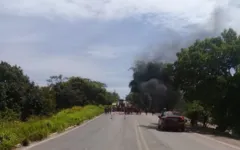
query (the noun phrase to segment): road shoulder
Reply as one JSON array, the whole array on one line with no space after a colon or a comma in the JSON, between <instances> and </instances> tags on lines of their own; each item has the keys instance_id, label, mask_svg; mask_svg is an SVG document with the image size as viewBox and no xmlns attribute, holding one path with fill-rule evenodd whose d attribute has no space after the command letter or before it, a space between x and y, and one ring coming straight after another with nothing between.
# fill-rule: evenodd
<instances>
[{"instance_id":1,"label":"road shoulder","mask_svg":"<svg viewBox=\"0 0 240 150\"><path fill-rule=\"evenodd\" d=\"M77 126L77 125L69 127L62 132L61 133L57 133L57 132L50 135L46 138L44 140L33 142L29 145L27 146L22 146L21 144L17 146L18 147L14 149L17 150L27 150L39 145L43 144L47 142L60 137L65 135L66 134L67 134L74 131L75 130L80 128L99 118L104 115L102 114L99 115L89 120L84 121L81 125Z\"/></svg>"}]
</instances>

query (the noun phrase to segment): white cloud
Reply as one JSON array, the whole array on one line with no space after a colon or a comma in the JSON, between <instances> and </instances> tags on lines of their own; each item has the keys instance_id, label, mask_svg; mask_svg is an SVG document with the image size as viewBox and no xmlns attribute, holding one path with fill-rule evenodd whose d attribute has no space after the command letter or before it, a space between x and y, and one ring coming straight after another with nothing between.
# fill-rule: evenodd
<instances>
[{"instance_id":1,"label":"white cloud","mask_svg":"<svg viewBox=\"0 0 240 150\"><path fill-rule=\"evenodd\" d=\"M28 76L39 85L46 85L46 81L51 75L55 75L62 74L67 77L74 76L78 76L85 77L102 82L107 83L108 89L112 91L112 86L116 87L117 92L119 92L121 96L126 94L121 92L127 92L127 90L123 91L117 91L118 87L122 87L128 84L129 78L125 76L124 72L121 71L121 69L115 70L113 66L109 65L105 65L100 61L94 58L84 55L80 52L69 53L63 54L57 54L56 51L47 51L35 50L36 46L29 44L27 45L15 44L11 46L9 45L5 48L1 48L0 53L0 60L6 61L14 66L16 64L21 67Z\"/></svg>"},{"instance_id":2,"label":"white cloud","mask_svg":"<svg viewBox=\"0 0 240 150\"><path fill-rule=\"evenodd\" d=\"M3 60L7 61L13 64L16 64L23 67L24 70L28 73L39 74L39 75L47 73L48 77L50 75L62 74L66 76L79 75L79 76L88 77L92 79L101 80L106 76L109 72L98 65L100 63L93 63L95 62L89 59L89 58L74 54L68 55L57 55L53 55L36 50L30 48L30 47L22 49L18 46L19 47L14 47L12 48L8 47L8 49L0 51L0 59ZM100 72L97 75L96 72Z\"/></svg>"},{"instance_id":3,"label":"white cloud","mask_svg":"<svg viewBox=\"0 0 240 150\"><path fill-rule=\"evenodd\" d=\"M115 52L111 51L103 50L104 51L94 50L92 51L87 51L87 53L94 57L108 59L113 59L118 57Z\"/></svg>"},{"instance_id":4,"label":"white cloud","mask_svg":"<svg viewBox=\"0 0 240 150\"><path fill-rule=\"evenodd\" d=\"M88 48L87 53L88 54L93 57L103 59L114 59L118 57L118 53L117 55L118 51L117 52L116 47L102 46L92 46Z\"/></svg>"},{"instance_id":5,"label":"white cloud","mask_svg":"<svg viewBox=\"0 0 240 150\"><path fill-rule=\"evenodd\" d=\"M80 76L103 82L107 84L109 89L112 87L122 87L128 84L129 80L125 71L130 65L132 58L132 54L137 48L127 44L119 44L124 42L122 38L114 36L118 33L111 24L96 24L89 24L83 21L80 23L78 22L70 23L65 20L54 20L54 22L37 17L26 17L6 15L0 15L0 21L4 21L0 25L0 45L0 60L6 61L10 63L19 65L30 78L32 80L41 85L46 84L46 80L52 75L62 74L65 76ZM103 28L99 27L99 25L106 27L112 27L112 30L110 34L104 32ZM119 91L120 96L126 94ZM82 26L82 22L87 25ZM113 58L118 60L114 62Z\"/></svg>"},{"instance_id":6,"label":"white cloud","mask_svg":"<svg viewBox=\"0 0 240 150\"><path fill-rule=\"evenodd\" d=\"M12 44L21 43L28 43L41 42L45 41L44 39L44 35L33 33L25 34L27 33L18 34L14 33L16 34L13 33L13 35L9 35L9 31L7 36L6 34L1 40L0 38L0 42L5 43L10 43L8 44L14 43Z\"/></svg>"},{"instance_id":7,"label":"white cloud","mask_svg":"<svg viewBox=\"0 0 240 150\"><path fill-rule=\"evenodd\" d=\"M20 65L29 76L35 81L40 84L44 84L46 79L51 75L62 74L68 76L76 75L86 77L108 83L110 91L114 89L123 96L129 91L128 84L131 73L126 71L130 66L138 49L130 44L138 46L148 45L147 41L154 41L158 42L167 39L173 39L186 29L190 32L196 31L198 33L206 30L215 30L216 26L219 30L231 26L238 31L240 31L238 24L240 20L237 16L240 12L238 6L239 0L140 0L41 0L0 0L0 31L1 32L0 39L1 46L0 53L0 59L11 63ZM171 32L161 33L154 27L160 27L163 29L175 30L177 34L170 36ZM165 48L161 44L161 49L164 54L171 53L173 56L177 50L170 52L169 47ZM134 24L125 23L130 20L135 20ZM144 23L150 23L158 26L142 25ZM154 30L160 36L153 36ZM119 27L106 26L107 23ZM85 25L83 20L89 21ZM216 15L212 14L216 11ZM220 11L217 11L218 6ZM151 30L146 29L151 27ZM124 39L126 41L121 43ZM145 59L147 55L144 54ZM199 36L193 36L194 38Z\"/></svg>"},{"instance_id":8,"label":"white cloud","mask_svg":"<svg viewBox=\"0 0 240 150\"><path fill-rule=\"evenodd\" d=\"M225 10L227 17L230 21L227 21L227 26L238 28L238 23L236 23L239 19L236 14L240 13L238 0L140 0L142 1L136 0L0 0L0 13L24 16L38 16L47 18L52 19L61 18L74 21L74 20L85 19L110 20L118 20L124 18L133 17L139 19L144 19L145 22L150 23L157 25L161 24L168 28L177 30L185 27L192 24L203 24L207 28L212 25L209 25L213 16L214 11L219 7Z\"/></svg>"},{"instance_id":9,"label":"white cloud","mask_svg":"<svg viewBox=\"0 0 240 150\"><path fill-rule=\"evenodd\" d=\"M142 1L136 0L0 0L0 13L17 15L24 16L39 16L52 19L57 18L63 18L69 20L88 19L111 20L116 20L124 18L133 17L143 19L147 22L157 25L161 24L166 26L172 29L178 29L186 26L190 24L195 24L204 23L208 22L211 18L212 14L217 7L225 8L227 14L229 14L228 18L232 18L231 20L238 19L236 14L240 13L238 6L240 2L237 0L140 0ZM237 26L235 20L233 24L230 20L227 25Z\"/></svg>"},{"instance_id":10,"label":"white cloud","mask_svg":"<svg viewBox=\"0 0 240 150\"><path fill-rule=\"evenodd\" d=\"M169 14L177 18L182 19L186 19L191 22L196 22L201 21L202 18L206 18L215 6L216 2L221 2L218 0L140 0L101 0L1 0L0 4L1 8L0 11L4 13L16 14L26 16L43 16L52 18L57 16L66 18L70 19L83 18L112 19L117 19L125 17L129 17L137 15L145 15L145 14L154 16L157 15L161 15Z\"/></svg>"},{"instance_id":11,"label":"white cloud","mask_svg":"<svg viewBox=\"0 0 240 150\"><path fill-rule=\"evenodd\" d=\"M117 46L101 45L94 45L96 46L91 46L87 48L87 54L88 54L93 57L103 59L115 59L125 55L129 55L131 53L136 52L137 49L138 51L137 47L131 47Z\"/></svg>"},{"instance_id":12,"label":"white cloud","mask_svg":"<svg viewBox=\"0 0 240 150\"><path fill-rule=\"evenodd\" d=\"M130 91L129 87L127 86L124 86L120 87L112 87L107 89L110 91L115 91L121 93L122 93L121 98L125 98Z\"/></svg>"}]
</instances>

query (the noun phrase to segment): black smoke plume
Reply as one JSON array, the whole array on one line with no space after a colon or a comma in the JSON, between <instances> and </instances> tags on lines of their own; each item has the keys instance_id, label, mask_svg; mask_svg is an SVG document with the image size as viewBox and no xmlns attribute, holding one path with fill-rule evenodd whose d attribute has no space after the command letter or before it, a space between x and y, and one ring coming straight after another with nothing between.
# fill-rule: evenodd
<instances>
[{"instance_id":1,"label":"black smoke plume","mask_svg":"<svg viewBox=\"0 0 240 150\"><path fill-rule=\"evenodd\" d=\"M176 60L176 53L180 51L182 47L183 49L194 43L198 39L203 39L208 37L212 37L218 35L225 28L229 28L228 24L231 18L231 14L229 14L230 9L238 7L234 0L229 0L227 4L228 5L216 6L209 18L205 23L201 24L189 24L182 29L186 31L186 35L173 30L169 30L169 34L167 39L171 39L166 42L158 42L162 44L153 45L149 48L142 54L133 68L134 73L133 77L135 82L135 86L142 95L142 100L144 104L145 101L145 107L152 108L160 110L164 107L173 108L178 103L181 96L180 92L174 88L172 78L171 72L167 72L168 68L163 64L170 63Z\"/></svg>"}]
</instances>

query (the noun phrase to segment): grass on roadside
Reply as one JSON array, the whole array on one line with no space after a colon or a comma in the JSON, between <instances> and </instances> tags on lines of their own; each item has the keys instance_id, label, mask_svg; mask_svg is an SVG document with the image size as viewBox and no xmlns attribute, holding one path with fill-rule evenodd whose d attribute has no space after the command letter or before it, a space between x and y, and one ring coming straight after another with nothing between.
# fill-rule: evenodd
<instances>
[{"instance_id":1,"label":"grass on roadside","mask_svg":"<svg viewBox=\"0 0 240 150\"><path fill-rule=\"evenodd\" d=\"M11 122L0 122L0 149L2 150L6 150L11 149L20 143L25 146L29 144L29 142L37 141L41 140L45 138L52 133L56 132L60 132L67 128L68 127L81 124L83 121L88 120L102 113L103 113L103 107L94 106L92 105L87 105L89 106L81 107L74 107L70 109L63 110L53 116L49 118L43 119L31 119L27 122L21 122L17 121Z\"/></svg>"}]
</instances>

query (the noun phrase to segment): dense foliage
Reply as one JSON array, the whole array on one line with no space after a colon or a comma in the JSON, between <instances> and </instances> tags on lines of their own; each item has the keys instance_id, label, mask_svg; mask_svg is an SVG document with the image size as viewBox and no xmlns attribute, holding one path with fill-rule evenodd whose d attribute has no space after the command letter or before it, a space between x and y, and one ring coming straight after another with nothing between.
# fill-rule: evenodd
<instances>
[{"instance_id":1,"label":"dense foliage","mask_svg":"<svg viewBox=\"0 0 240 150\"><path fill-rule=\"evenodd\" d=\"M207 38L203 40L198 40L187 48L183 48L177 55L177 60L171 64L155 63L151 62L146 64L151 67L153 63L156 68L147 69L144 73L133 68L133 79L130 83L132 93L126 97L130 101L140 103L141 99L141 94L146 91L141 91L140 81L149 81L149 79L156 78L160 81L162 81L166 87L174 87L172 91L176 91L180 90L183 99L186 103L186 110L191 119L197 120L201 117L207 118L211 118L212 122L218 125L218 130L224 131L229 128L233 129L240 134L240 121L238 118L240 111L239 107L240 105L240 74L239 70L240 58L240 37L233 29L223 30L220 36L217 37ZM163 68L159 74L159 66ZM171 101L167 101L169 104ZM163 66L169 66L167 67L162 67Z\"/></svg>"},{"instance_id":2,"label":"dense foliage","mask_svg":"<svg viewBox=\"0 0 240 150\"><path fill-rule=\"evenodd\" d=\"M0 125L0 149L3 150L9 150L13 149L16 145L20 144L24 146L26 146L32 142L44 139L45 138L51 134L57 132L61 132L65 130L67 128L75 125L79 125L80 124L86 120L90 119L102 113L103 113L103 107L100 106L100 107L92 105L86 105L88 106L81 107L77 106L70 108L62 110L55 114L50 117L38 118L40 117L32 117L26 122L17 121L5 122L1 122Z\"/></svg>"},{"instance_id":3,"label":"dense foliage","mask_svg":"<svg viewBox=\"0 0 240 150\"><path fill-rule=\"evenodd\" d=\"M57 76L51 76L48 80L48 86L41 87L30 81L29 77L25 75L20 67L16 66L12 66L6 62L1 62L0 65L0 116L2 120L15 120L20 119L23 121L27 120L31 116L43 116L50 115L62 109L69 108L76 106L83 106L91 104L98 105L108 105L118 100L120 96L114 92L108 92L106 89L106 85L102 83L97 81L93 81L89 79L78 77L74 77L66 78L61 75Z\"/></svg>"}]
</instances>

